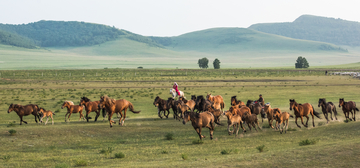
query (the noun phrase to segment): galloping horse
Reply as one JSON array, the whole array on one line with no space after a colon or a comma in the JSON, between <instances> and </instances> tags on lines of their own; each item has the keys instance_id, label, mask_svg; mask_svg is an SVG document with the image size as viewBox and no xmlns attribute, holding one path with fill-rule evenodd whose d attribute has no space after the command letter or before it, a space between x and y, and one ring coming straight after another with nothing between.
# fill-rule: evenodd
<instances>
[{"instance_id":1,"label":"galloping horse","mask_svg":"<svg viewBox=\"0 0 360 168\"><path fill-rule=\"evenodd\" d=\"M231 99L231 106L239 105L240 106L245 106L245 103L240 100L237 100L236 96L232 96Z\"/></svg>"},{"instance_id":2,"label":"galloping horse","mask_svg":"<svg viewBox=\"0 0 360 168\"><path fill-rule=\"evenodd\" d=\"M228 121L228 131L229 135L233 134L234 130L235 132L235 138L238 134L239 128L239 124L243 130L243 132L246 132L245 128L243 127L242 122L241 116L237 115L234 115L230 112L225 112L226 117L227 115ZM233 126L233 131L230 131L230 127Z\"/></svg>"},{"instance_id":3,"label":"galloping horse","mask_svg":"<svg viewBox=\"0 0 360 168\"><path fill-rule=\"evenodd\" d=\"M70 117L72 113L79 113L80 115L79 121L80 121L82 117L85 121L84 115L82 114L83 108L83 106L77 105L73 105L75 104L71 101L64 101L64 102L61 108L62 110L65 106L67 108L67 112L65 116L65 122L67 122L66 117L69 113L68 119L70 122Z\"/></svg>"},{"instance_id":4,"label":"galloping horse","mask_svg":"<svg viewBox=\"0 0 360 168\"><path fill-rule=\"evenodd\" d=\"M39 110L40 111L38 112L43 114L40 120L41 124L43 121L42 121L44 117L47 117L47 119L45 123L45 125L46 125L49 119L49 116L52 120L52 125L54 125L53 116L54 115L56 114L54 113L53 112L49 110L45 110L44 108L40 108Z\"/></svg>"},{"instance_id":5,"label":"galloping horse","mask_svg":"<svg viewBox=\"0 0 360 168\"><path fill-rule=\"evenodd\" d=\"M179 101L180 100L185 103L185 105L189 106L191 109L192 110L194 110L195 104L195 100L191 99L192 100L187 100L183 97L179 97Z\"/></svg>"},{"instance_id":6,"label":"galloping horse","mask_svg":"<svg viewBox=\"0 0 360 168\"><path fill-rule=\"evenodd\" d=\"M287 112L282 112L282 113L278 110L280 109L276 109L274 110L274 114L273 118L274 117L276 121L276 126L279 130L281 135L285 128L285 134L287 131L288 127L289 117L293 118L294 117ZM281 131L280 125L281 127L282 122L283 124L283 128Z\"/></svg>"},{"instance_id":7,"label":"galloping horse","mask_svg":"<svg viewBox=\"0 0 360 168\"><path fill-rule=\"evenodd\" d=\"M182 100L176 100L171 97L169 97L167 101L167 106L172 109L174 114L173 115L174 119L178 119L182 118L181 114L179 117L180 112L179 114L177 106L181 101L182 103ZM155 101L156 99L154 100L154 104L155 106L159 106L160 103L156 103L159 105L156 105ZM158 107L158 114L160 118L161 116L159 115L160 111L159 112L160 108ZM163 108L163 109L166 108L168 108L163 105L162 104ZM164 115L165 115L165 111L164 110Z\"/></svg>"},{"instance_id":8,"label":"galloping horse","mask_svg":"<svg viewBox=\"0 0 360 168\"><path fill-rule=\"evenodd\" d=\"M163 113L166 118L168 118L169 113L170 113L169 111L171 107L171 104L167 102L171 101L170 100L169 98L168 101L161 99L158 95L154 100L153 105L155 105L155 107L158 107L158 115L162 120L163 116L162 118L161 113L162 111ZM167 115L165 114L166 110L168 112Z\"/></svg>"},{"instance_id":9,"label":"galloping horse","mask_svg":"<svg viewBox=\"0 0 360 168\"><path fill-rule=\"evenodd\" d=\"M194 111L196 108L197 112L201 112L206 111L210 108L211 108L211 107L213 103L207 100L206 100L202 95L198 96L195 102L195 104Z\"/></svg>"},{"instance_id":10,"label":"galloping horse","mask_svg":"<svg viewBox=\"0 0 360 168\"><path fill-rule=\"evenodd\" d=\"M110 123L110 127L112 127L112 123L117 123L112 120L111 119L113 114L118 112L119 113L120 113L119 125L123 126L126 116L127 109L129 108L131 112L135 113L139 113L142 111L135 111L132 103L124 99L117 100L109 98L109 97L105 95L100 97L100 102L99 106L106 109L106 110L109 114L108 119ZM124 110L124 114L122 113Z\"/></svg>"},{"instance_id":11,"label":"galloping horse","mask_svg":"<svg viewBox=\"0 0 360 168\"><path fill-rule=\"evenodd\" d=\"M349 112L353 113L352 114L352 117L355 122L356 120L355 115L356 111L360 111L359 110L356 106L356 103L352 101L346 102L345 103L344 98L340 98L339 101L339 106L340 108L342 105L342 109L347 120L348 118L351 122L352 120L353 119L349 118Z\"/></svg>"},{"instance_id":12,"label":"galloping horse","mask_svg":"<svg viewBox=\"0 0 360 168\"><path fill-rule=\"evenodd\" d=\"M274 129L273 124L273 120L275 119L274 116L274 111L277 110L280 112L281 112L279 108L271 108L271 105L269 104L265 104L264 108L264 112L266 113L268 119L269 125L270 127Z\"/></svg>"},{"instance_id":13,"label":"galloping horse","mask_svg":"<svg viewBox=\"0 0 360 168\"><path fill-rule=\"evenodd\" d=\"M252 114L258 115L261 114L262 122L263 122L264 117L265 119L265 114L263 109L262 108L261 102L255 102L255 104L252 100L248 100L246 106L250 108Z\"/></svg>"},{"instance_id":14,"label":"galloping horse","mask_svg":"<svg viewBox=\"0 0 360 168\"><path fill-rule=\"evenodd\" d=\"M88 117L88 114L91 112L96 112L95 123L100 115L100 109L98 105L99 105L100 101L90 101L87 97L83 97L80 99L80 103L79 106L80 106L84 105L85 107L86 115L86 119L88 123L90 118L91 120L91 117Z\"/></svg>"},{"instance_id":15,"label":"galloping horse","mask_svg":"<svg viewBox=\"0 0 360 168\"><path fill-rule=\"evenodd\" d=\"M180 97L184 97L185 98L184 94L185 93L179 90L180 94L179 96L175 89L171 88L173 89L170 89L170 95L171 93L174 99L177 97L179 98Z\"/></svg>"},{"instance_id":16,"label":"galloping horse","mask_svg":"<svg viewBox=\"0 0 360 168\"><path fill-rule=\"evenodd\" d=\"M27 123L27 122L23 120L23 116L26 116L31 114L35 116L35 120L37 124L38 123L37 118L38 118L40 122L40 117L38 113L39 109L38 105L31 104L23 106L18 104L10 104L10 105L7 112L10 113L11 111L15 111L20 118L20 124L21 126L23 121L26 125Z\"/></svg>"},{"instance_id":17,"label":"galloping horse","mask_svg":"<svg viewBox=\"0 0 360 168\"><path fill-rule=\"evenodd\" d=\"M306 127L308 127L308 123L309 119L308 115L310 114L312 115L313 127L315 127L314 120L314 114L317 118L321 119L319 115L320 114L316 112L311 104L307 103L305 103L301 105L297 103L294 99L289 99L290 103L290 110L294 109L295 118L295 122L298 127L300 128L302 127L298 125L297 122L298 117L302 118L301 119L302 124ZM306 117L307 119L306 124L303 123L303 117Z\"/></svg>"},{"instance_id":18,"label":"galloping horse","mask_svg":"<svg viewBox=\"0 0 360 168\"><path fill-rule=\"evenodd\" d=\"M210 132L210 138L213 139L214 123L214 122L217 124L213 114L209 112L198 113L192 112L185 112L184 115L183 124L186 124L190 119L192 123L192 125L198 134L200 138L201 141L203 137L204 138L206 137L200 134L203 127L209 128Z\"/></svg>"},{"instance_id":19,"label":"galloping horse","mask_svg":"<svg viewBox=\"0 0 360 168\"><path fill-rule=\"evenodd\" d=\"M323 114L327 121L327 123L329 122L328 115L329 112L331 116L331 120L333 120L332 116L332 112L334 112L334 116L337 121L337 119L336 114L337 116L336 106L331 102L326 102L326 99L324 98L320 99L319 98L318 107L320 107L321 106Z\"/></svg>"},{"instance_id":20,"label":"galloping horse","mask_svg":"<svg viewBox=\"0 0 360 168\"><path fill-rule=\"evenodd\" d=\"M220 107L222 111L223 111L223 110L225 106L225 102L224 104L223 97L220 95L212 96L211 93L209 94L207 94L206 99L210 101L211 102L216 105L216 104L220 104Z\"/></svg>"}]
</instances>

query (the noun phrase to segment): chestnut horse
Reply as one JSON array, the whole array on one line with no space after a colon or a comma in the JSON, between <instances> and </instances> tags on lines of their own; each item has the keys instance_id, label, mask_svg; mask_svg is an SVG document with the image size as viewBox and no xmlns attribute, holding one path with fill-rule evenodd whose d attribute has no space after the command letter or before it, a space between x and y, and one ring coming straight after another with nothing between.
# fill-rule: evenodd
<instances>
[{"instance_id":1,"label":"chestnut horse","mask_svg":"<svg viewBox=\"0 0 360 168\"><path fill-rule=\"evenodd\" d=\"M240 106L245 106L245 103L240 100L237 100L236 96L232 96L231 99L231 106L239 105Z\"/></svg>"},{"instance_id":2,"label":"chestnut horse","mask_svg":"<svg viewBox=\"0 0 360 168\"><path fill-rule=\"evenodd\" d=\"M243 127L242 122L241 116L237 115L234 115L230 112L225 112L226 117L227 115L228 123L228 131L229 135L233 134L235 130L235 138L238 134L239 128L239 124L243 130L243 132L246 132L245 128ZM233 126L233 131L230 131L230 127Z\"/></svg>"},{"instance_id":3,"label":"chestnut horse","mask_svg":"<svg viewBox=\"0 0 360 168\"><path fill-rule=\"evenodd\" d=\"M251 112L250 108L249 108L245 106L240 107L236 106L231 106L228 111L224 111L226 112L230 112L234 115L238 115L242 117L242 121L244 121L244 116L245 114L249 114L250 116ZM224 114L225 116L225 113Z\"/></svg>"},{"instance_id":4,"label":"chestnut horse","mask_svg":"<svg viewBox=\"0 0 360 168\"><path fill-rule=\"evenodd\" d=\"M52 125L54 125L53 116L54 115L56 114L54 113L50 110L45 110L44 108L40 108L39 110L40 111L38 112L43 114L40 120L41 124L43 121L42 121L44 117L47 117L47 119L45 123L45 125L46 125L49 119L49 116L52 120Z\"/></svg>"},{"instance_id":5,"label":"chestnut horse","mask_svg":"<svg viewBox=\"0 0 360 168\"><path fill-rule=\"evenodd\" d=\"M334 116L337 121L337 119L336 114L337 116L336 106L331 102L326 102L326 99L324 98L320 99L319 98L318 107L320 107L321 106L323 114L327 121L327 123L329 122L328 115L329 112L331 116L331 120L333 120L332 116L332 112L334 112Z\"/></svg>"},{"instance_id":6,"label":"chestnut horse","mask_svg":"<svg viewBox=\"0 0 360 168\"><path fill-rule=\"evenodd\" d=\"M273 124L273 120L275 119L274 116L274 111L277 110L280 112L282 111L278 108L271 108L271 105L269 104L265 104L264 107L264 111L266 114L268 119L269 125L270 127L274 129Z\"/></svg>"},{"instance_id":7,"label":"chestnut horse","mask_svg":"<svg viewBox=\"0 0 360 168\"><path fill-rule=\"evenodd\" d=\"M294 99L289 99L290 103L290 110L294 109L295 118L295 122L298 127L300 128L302 127L298 125L297 122L298 117L302 118L301 119L302 124L306 127L308 127L308 123L309 119L308 115L310 114L312 115L313 127L315 127L314 120L314 114L317 118L321 119L319 115L320 114L316 112L311 104L307 103L301 104L301 105L297 103ZM306 117L307 119L306 124L303 123L303 117Z\"/></svg>"},{"instance_id":8,"label":"chestnut horse","mask_svg":"<svg viewBox=\"0 0 360 168\"><path fill-rule=\"evenodd\" d=\"M64 102L61 108L62 110L65 106L67 108L67 112L65 116L65 122L67 122L66 117L69 113L68 119L70 122L70 117L72 113L79 113L80 115L79 121L80 121L82 117L85 121L84 115L82 114L83 108L83 106L77 105L73 105L75 104L71 101L64 101Z\"/></svg>"},{"instance_id":9,"label":"chestnut horse","mask_svg":"<svg viewBox=\"0 0 360 168\"><path fill-rule=\"evenodd\" d=\"M355 122L356 120L355 115L356 111L358 111L360 110L356 107L356 103L352 101L346 102L345 103L344 98L340 98L339 101L339 107L343 106L342 107L342 109L346 118L346 121L348 118L351 122L352 120L353 119L349 118L349 112L353 113L352 114L352 117Z\"/></svg>"},{"instance_id":10,"label":"chestnut horse","mask_svg":"<svg viewBox=\"0 0 360 168\"><path fill-rule=\"evenodd\" d=\"M273 117L275 118L276 122L276 126L279 130L281 135L285 128L285 133L287 132L289 120L289 117L293 118L294 117L287 112L283 112L281 113L279 109L275 109L274 111L274 115ZM281 131L280 125L281 127L282 122L283 124L283 128Z\"/></svg>"},{"instance_id":11,"label":"chestnut horse","mask_svg":"<svg viewBox=\"0 0 360 168\"><path fill-rule=\"evenodd\" d=\"M113 114L116 113L120 113L119 125L123 126L126 116L127 109L129 108L131 112L135 113L139 113L142 111L135 111L132 103L124 99L117 100L109 98L109 97L105 95L100 97L100 102L99 106L102 108L105 108L106 110L109 114L108 119L110 123L110 127L112 127L112 123L116 123L112 120L111 119ZM124 114L122 113L124 110Z\"/></svg>"},{"instance_id":12,"label":"chestnut horse","mask_svg":"<svg viewBox=\"0 0 360 168\"><path fill-rule=\"evenodd\" d=\"M220 107L222 111L223 111L223 110L225 106L225 102L224 104L223 97L220 95L212 96L211 93L209 94L207 94L206 99L213 103L214 104L220 104Z\"/></svg>"},{"instance_id":13,"label":"chestnut horse","mask_svg":"<svg viewBox=\"0 0 360 168\"><path fill-rule=\"evenodd\" d=\"M192 111L193 109L194 111L195 105L195 100L193 100L193 96L191 100L187 100L183 97L179 97L179 100L183 101L185 104L186 105L190 107Z\"/></svg>"},{"instance_id":14,"label":"chestnut horse","mask_svg":"<svg viewBox=\"0 0 360 168\"><path fill-rule=\"evenodd\" d=\"M86 115L85 119L86 117L86 119L88 123L90 118L91 120L91 117L88 117L88 114L91 112L96 112L95 123L100 115L100 110L101 110L98 105L99 105L100 101L91 101L86 97L81 97L79 106L85 106Z\"/></svg>"},{"instance_id":15,"label":"chestnut horse","mask_svg":"<svg viewBox=\"0 0 360 168\"><path fill-rule=\"evenodd\" d=\"M200 113L190 112L185 112L184 115L183 123L184 125L190 120L191 120L193 128L195 129L198 134L200 138L201 141L203 137L204 138L206 137L200 134L203 127L209 128L210 132L210 138L213 139L214 123L218 124L215 119L213 114L207 111L205 112Z\"/></svg>"},{"instance_id":16,"label":"chestnut horse","mask_svg":"<svg viewBox=\"0 0 360 168\"><path fill-rule=\"evenodd\" d=\"M7 112L10 113L11 111L15 111L20 118L20 124L21 126L23 121L26 125L27 123L27 122L23 120L23 116L26 116L31 114L35 116L35 120L37 124L38 123L37 118L38 118L40 122L40 117L38 113L39 109L38 105L31 104L23 106L18 104L10 104L10 105Z\"/></svg>"}]
</instances>

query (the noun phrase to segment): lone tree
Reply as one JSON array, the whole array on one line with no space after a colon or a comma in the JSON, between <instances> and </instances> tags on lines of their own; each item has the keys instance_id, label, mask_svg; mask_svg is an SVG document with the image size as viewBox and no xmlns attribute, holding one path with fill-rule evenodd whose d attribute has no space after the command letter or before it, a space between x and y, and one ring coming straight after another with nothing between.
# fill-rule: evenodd
<instances>
[{"instance_id":1,"label":"lone tree","mask_svg":"<svg viewBox=\"0 0 360 168\"><path fill-rule=\"evenodd\" d=\"M209 60L205 57L203 58L198 60L199 67L202 68L206 68L204 69L208 68L208 64Z\"/></svg>"},{"instance_id":2,"label":"lone tree","mask_svg":"<svg viewBox=\"0 0 360 168\"><path fill-rule=\"evenodd\" d=\"M217 58L213 61L213 65L214 69L220 69L220 63L221 63Z\"/></svg>"},{"instance_id":3,"label":"lone tree","mask_svg":"<svg viewBox=\"0 0 360 168\"><path fill-rule=\"evenodd\" d=\"M295 66L295 68L308 68L309 66L309 65L305 57L303 57L299 56L296 61Z\"/></svg>"}]
</instances>

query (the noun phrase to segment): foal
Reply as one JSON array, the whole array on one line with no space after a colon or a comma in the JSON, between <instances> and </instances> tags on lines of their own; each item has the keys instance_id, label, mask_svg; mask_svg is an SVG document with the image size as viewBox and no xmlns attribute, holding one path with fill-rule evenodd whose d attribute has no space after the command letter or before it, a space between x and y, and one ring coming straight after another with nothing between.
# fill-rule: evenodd
<instances>
[{"instance_id":1,"label":"foal","mask_svg":"<svg viewBox=\"0 0 360 168\"><path fill-rule=\"evenodd\" d=\"M285 128L285 134L287 131L288 127L289 117L293 118L294 117L287 112L282 112L281 114L280 110L276 109L274 111L274 116L273 116L276 121L276 126L279 130L281 135ZM283 128L281 131L280 125L281 127L282 122L283 124Z\"/></svg>"},{"instance_id":2,"label":"foal","mask_svg":"<svg viewBox=\"0 0 360 168\"><path fill-rule=\"evenodd\" d=\"M50 116L52 120L52 125L54 125L53 116L54 115L56 114L49 110L46 111L44 108L40 108L39 113L42 113L43 114L40 120L40 123L39 124L43 122L42 119L45 117L47 117L47 119L45 123L45 125L46 125L49 119Z\"/></svg>"},{"instance_id":3,"label":"foal","mask_svg":"<svg viewBox=\"0 0 360 168\"><path fill-rule=\"evenodd\" d=\"M235 133L236 131L235 138L238 134L239 128L239 124L243 130L243 132L246 132L245 128L243 127L241 117L238 115L234 115L230 112L225 112L225 116L226 115L228 119L227 123L228 121L228 131L229 135L233 134L235 130ZM233 131L230 131L230 127L233 126Z\"/></svg>"},{"instance_id":4,"label":"foal","mask_svg":"<svg viewBox=\"0 0 360 168\"><path fill-rule=\"evenodd\" d=\"M83 107L84 106L74 105L75 104L71 101L64 101L64 102L61 108L62 110L65 106L67 108L67 112L65 116L65 122L67 122L66 117L69 113L68 119L70 122L70 117L72 113L79 113L80 115L79 121L80 121L82 117L84 121L85 119L83 113L82 115Z\"/></svg>"},{"instance_id":5,"label":"foal","mask_svg":"<svg viewBox=\"0 0 360 168\"><path fill-rule=\"evenodd\" d=\"M280 109L278 108L271 108L271 105L269 104L265 104L264 107L264 111L266 114L268 119L269 125L270 127L274 129L273 124L273 120L275 119L274 116L274 111L276 110L280 111Z\"/></svg>"}]
</instances>

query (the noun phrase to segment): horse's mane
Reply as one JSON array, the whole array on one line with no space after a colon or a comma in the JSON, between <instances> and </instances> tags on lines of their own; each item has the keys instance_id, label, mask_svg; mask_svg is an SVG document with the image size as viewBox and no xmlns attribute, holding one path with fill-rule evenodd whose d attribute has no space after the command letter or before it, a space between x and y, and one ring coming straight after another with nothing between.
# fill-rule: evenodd
<instances>
[{"instance_id":1,"label":"horse's mane","mask_svg":"<svg viewBox=\"0 0 360 168\"><path fill-rule=\"evenodd\" d=\"M42 109L44 111L46 111L44 108L40 107L40 111Z\"/></svg>"},{"instance_id":2,"label":"horse's mane","mask_svg":"<svg viewBox=\"0 0 360 168\"><path fill-rule=\"evenodd\" d=\"M196 100L196 95L191 95L191 100L195 100L194 101Z\"/></svg>"},{"instance_id":3,"label":"horse's mane","mask_svg":"<svg viewBox=\"0 0 360 168\"><path fill-rule=\"evenodd\" d=\"M103 95L105 96L102 96L103 101L108 102L111 104L113 104L116 100L117 99L113 99L107 96L108 95Z\"/></svg>"},{"instance_id":4,"label":"horse's mane","mask_svg":"<svg viewBox=\"0 0 360 168\"><path fill-rule=\"evenodd\" d=\"M80 98L86 102L90 102L90 99L86 97L84 97Z\"/></svg>"},{"instance_id":5,"label":"horse's mane","mask_svg":"<svg viewBox=\"0 0 360 168\"><path fill-rule=\"evenodd\" d=\"M248 100L246 106L249 107L249 106L253 101L252 100Z\"/></svg>"},{"instance_id":6,"label":"horse's mane","mask_svg":"<svg viewBox=\"0 0 360 168\"><path fill-rule=\"evenodd\" d=\"M237 96L232 96L231 99L235 99L235 101L237 101L237 97L236 99Z\"/></svg>"},{"instance_id":7,"label":"horse's mane","mask_svg":"<svg viewBox=\"0 0 360 168\"><path fill-rule=\"evenodd\" d=\"M75 104L71 101L64 101L64 103L67 102L71 105L73 105Z\"/></svg>"}]
</instances>

